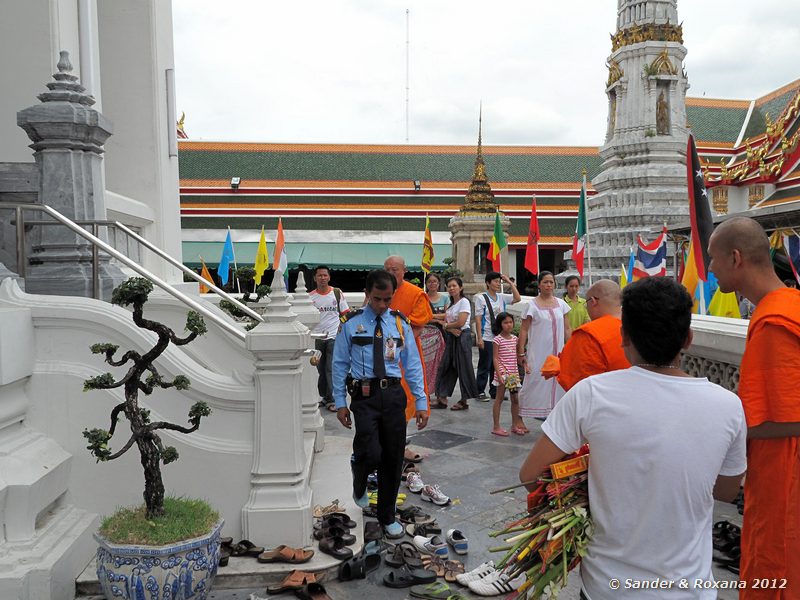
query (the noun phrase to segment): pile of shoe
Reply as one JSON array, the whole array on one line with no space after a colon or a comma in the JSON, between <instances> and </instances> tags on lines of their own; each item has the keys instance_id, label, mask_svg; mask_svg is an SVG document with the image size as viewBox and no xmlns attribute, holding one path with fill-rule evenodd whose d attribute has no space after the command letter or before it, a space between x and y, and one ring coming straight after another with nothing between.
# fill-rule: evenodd
<instances>
[{"instance_id":1,"label":"pile of shoe","mask_svg":"<svg viewBox=\"0 0 800 600\"><path fill-rule=\"evenodd\" d=\"M720 521L714 524L712 532L713 556L713 561L723 568L735 574L739 575L739 565L741 554L741 530L738 526L727 521Z\"/></svg>"},{"instance_id":2,"label":"pile of shoe","mask_svg":"<svg viewBox=\"0 0 800 600\"><path fill-rule=\"evenodd\" d=\"M356 537L350 533L351 529L356 527L356 523L345 512L333 512L316 519L314 525L314 538L319 541L319 550L340 560L346 560L353 557L353 551L348 547L356 543Z\"/></svg>"},{"instance_id":3,"label":"pile of shoe","mask_svg":"<svg viewBox=\"0 0 800 600\"><path fill-rule=\"evenodd\" d=\"M413 493L421 495L421 499L435 504L439 506L445 506L450 504L451 500L448 496L442 493L438 485L429 485L425 484L420 473L412 471L406 474L405 485Z\"/></svg>"}]
</instances>

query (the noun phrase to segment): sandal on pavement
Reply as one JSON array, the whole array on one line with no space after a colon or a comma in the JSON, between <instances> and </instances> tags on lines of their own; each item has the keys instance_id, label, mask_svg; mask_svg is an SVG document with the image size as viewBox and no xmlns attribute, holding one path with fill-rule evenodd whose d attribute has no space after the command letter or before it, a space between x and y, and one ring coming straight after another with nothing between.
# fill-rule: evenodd
<instances>
[{"instance_id":1,"label":"sandal on pavement","mask_svg":"<svg viewBox=\"0 0 800 600\"><path fill-rule=\"evenodd\" d=\"M453 560L448 560L444 562L444 578L446 582L453 583L457 581L457 575L463 574L465 570L463 563Z\"/></svg>"},{"instance_id":2,"label":"sandal on pavement","mask_svg":"<svg viewBox=\"0 0 800 600\"><path fill-rule=\"evenodd\" d=\"M315 582L296 590L295 591L295 595L302 600L332 600L322 584Z\"/></svg>"},{"instance_id":3,"label":"sandal on pavement","mask_svg":"<svg viewBox=\"0 0 800 600\"><path fill-rule=\"evenodd\" d=\"M383 582L386 587L395 588L405 588L421 584L429 584L436 581L436 575L430 571L422 569L409 569L406 565L396 571L391 571L384 576Z\"/></svg>"},{"instance_id":4,"label":"sandal on pavement","mask_svg":"<svg viewBox=\"0 0 800 600\"><path fill-rule=\"evenodd\" d=\"M314 530L318 530L333 527L339 527L343 529L352 529L357 526L356 522L349 518L347 514L338 512L336 513L332 513L313 525Z\"/></svg>"},{"instance_id":5,"label":"sandal on pavement","mask_svg":"<svg viewBox=\"0 0 800 600\"><path fill-rule=\"evenodd\" d=\"M408 462L414 463L418 463L423 460L423 456L407 448L406 447L404 454L404 460Z\"/></svg>"},{"instance_id":6,"label":"sandal on pavement","mask_svg":"<svg viewBox=\"0 0 800 600\"><path fill-rule=\"evenodd\" d=\"M501 428L496 428L491 431L492 434L503 437L508 437L509 433L507 429Z\"/></svg>"},{"instance_id":7,"label":"sandal on pavement","mask_svg":"<svg viewBox=\"0 0 800 600\"><path fill-rule=\"evenodd\" d=\"M344 562L339 566L338 573L338 577L339 581L349 581L355 579L365 579L367 574L375 570L380 566L381 558L379 554L360 554Z\"/></svg>"},{"instance_id":8,"label":"sandal on pavement","mask_svg":"<svg viewBox=\"0 0 800 600\"><path fill-rule=\"evenodd\" d=\"M419 524L411 523L407 524L405 529L406 533L412 537L419 535L427 536L435 534L441 534L442 530L435 521L428 523L423 523Z\"/></svg>"},{"instance_id":9,"label":"sandal on pavement","mask_svg":"<svg viewBox=\"0 0 800 600\"><path fill-rule=\"evenodd\" d=\"M445 583L438 582L429 584L413 586L410 591L410 596L427 600L447 600L451 594L451 588Z\"/></svg>"},{"instance_id":10,"label":"sandal on pavement","mask_svg":"<svg viewBox=\"0 0 800 600\"><path fill-rule=\"evenodd\" d=\"M516 427L512 427L510 431L516 435L522 436L529 432L524 428Z\"/></svg>"},{"instance_id":11,"label":"sandal on pavement","mask_svg":"<svg viewBox=\"0 0 800 600\"><path fill-rule=\"evenodd\" d=\"M326 538L341 537L347 546L353 545L356 541L356 537L349 533L349 529L346 529L336 526L329 527L315 530L313 535L314 539L319 540Z\"/></svg>"},{"instance_id":12,"label":"sandal on pavement","mask_svg":"<svg viewBox=\"0 0 800 600\"><path fill-rule=\"evenodd\" d=\"M438 577L442 577L446 574L445 560L441 557L437 555L426 555L423 559L423 567L428 570L433 571Z\"/></svg>"},{"instance_id":13,"label":"sandal on pavement","mask_svg":"<svg viewBox=\"0 0 800 600\"><path fill-rule=\"evenodd\" d=\"M371 521L364 524L364 540L365 542L381 540L383 536L383 532L380 523Z\"/></svg>"},{"instance_id":14,"label":"sandal on pavement","mask_svg":"<svg viewBox=\"0 0 800 600\"><path fill-rule=\"evenodd\" d=\"M280 583L266 588L267 594L275 594L293 590L299 590L305 586L316 583L316 579L315 574L298 570L294 570L287 575Z\"/></svg>"},{"instance_id":15,"label":"sandal on pavement","mask_svg":"<svg viewBox=\"0 0 800 600\"><path fill-rule=\"evenodd\" d=\"M223 547L220 551L220 556L218 564L219 567L225 567L229 564L229 560L231 555L231 551L229 547Z\"/></svg>"},{"instance_id":16,"label":"sandal on pavement","mask_svg":"<svg viewBox=\"0 0 800 600\"><path fill-rule=\"evenodd\" d=\"M319 546L320 551L330 555L340 560L346 560L353 557L353 551L349 548L347 546L341 537L334 537L320 539Z\"/></svg>"},{"instance_id":17,"label":"sandal on pavement","mask_svg":"<svg viewBox=\"0 0 800 600\"><path fill-rule=\"evenodd\" d=\"M420 552L414 545L409 542L401 542L390 549L385 558L386 565L398 568L405 565L411 568L423 568L423 563Z\"/></svg>"},{"instance_id":18,"label":"sandal on pavement","mask_svg":"<svg viewBox=\"0 0 800 600\"><path fill-rule=\"evenodd\" d=\"M325 506L319 505L314 505L312 513L314 518L321 518L329 514L338 512L340 513L345 511L345 508L339 504L339 500L335 499L333 502Z\"/></svg>"},{"instance_id":19,"label":"sandal on pavement","mask_svg":"<svg viewBox=\"0 0 800 600\"><path fill-rule=\"evenodd\" d=\"M258 562L263 563L272 563L279 562L297 564L304 563L310 560L314 555L314 551L291 547L286 545L280 545L274 549L262 552L257 557Z\"/></svg>"},{"instance_id":20,"label":"sandal on pavement","mask_svg":"<svg viewBox=\"0 0 800 600\"><path fill-rule=\"evenodd\" d=\"M254 545L251 541L245 539L232 546L231 553L232 556L249 556L256 557L264 552L264 548L259 546Z\"/></svg>"},{"instance_id":21,"label":"sandal on pavement","mask_svg":"<svg viewBox=\"0 0 800 600\"><path fill-rule=\"evenodd\" d=\"M461 401L457 401L454 405L450 407L450 410L453 411L467 410L469 409L469 405L465 402Z\"/></svg>"},{"instance_id":22,"label":"sandal on pavement","mask_svg":"<svg viewBox=\"0 0 800 600\"><path fill-rule=\"evenodd\" d=\"M448 408L448 404L447 401L442 401L437 399L430 402L430 408L433 409L444 409Z\"/></svg>"}]
</instances>

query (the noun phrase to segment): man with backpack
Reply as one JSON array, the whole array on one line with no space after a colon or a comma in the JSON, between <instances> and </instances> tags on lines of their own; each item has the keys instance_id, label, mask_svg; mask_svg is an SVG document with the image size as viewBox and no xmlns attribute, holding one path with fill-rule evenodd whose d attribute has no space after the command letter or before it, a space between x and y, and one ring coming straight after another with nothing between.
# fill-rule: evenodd
<instances>
[{"instance_id":1,"label":"man with backpack","mask_svg":"<svg viewBox=\"0 0 800 600\"><path fill-rule=\"evenodd\" d=\"M332 365L334 345L340 322L340 316L348 311L349 307L340 289L329 285L330 281L330 268L324 265L315 267L313 278L317 287L309 295L312 302L320 313L320 320L313 333L324 333L326 337L315 340L315 347L321 354L317 362L318 378L318 391L320 398L320 404L326 406L328 410L335 411L332 393Z\"/></svg>"},{"instance_id":2,"label":"man with backpack","mask_svg":"<svg viewBox=\"0 0 800 600\"><path fill-rule=\"evenodd\" d=\"M508 277L497 272L493 271L486 274L485 281L487 292L474 295L473 300L475 313L476 336L479 353L476 380L479 393L478 400L487 401L495 396L493 357L493 340L492 325L496 315L506 311L508 305L520 302L521 296L514 282ZM511 287L511 294L500 293L502 281L506 283ZM486 384L489 383L489 396L485 392Z\"/></svg>"}]
</instances>

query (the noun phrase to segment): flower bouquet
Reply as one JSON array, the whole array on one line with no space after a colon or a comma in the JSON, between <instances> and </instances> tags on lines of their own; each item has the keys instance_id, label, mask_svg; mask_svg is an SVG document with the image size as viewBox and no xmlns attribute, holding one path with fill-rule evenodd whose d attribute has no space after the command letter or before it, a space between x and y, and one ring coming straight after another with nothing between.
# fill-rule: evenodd
<instances>
[{"instance_id":1,"label":"flower bouquet","mask_svg":"<svg viewBox=\"0 0 800 600\"><path fill-rule=\"evenodd\" d=\"M593 530L588 501L588 445L564 460L553 465L538 478L535 489L529 493L527 500L527 513L524 517L508 524L502 530L490 533L491 537L504 537L505 545L489 549L507 552L497 565L498 570L502 570L512 579L525 572L527 581L516 591L517 598L523 599L556 598L561 588L566 584L568 572L576 567L584 555Z\"/></svg>"}]
</instances>

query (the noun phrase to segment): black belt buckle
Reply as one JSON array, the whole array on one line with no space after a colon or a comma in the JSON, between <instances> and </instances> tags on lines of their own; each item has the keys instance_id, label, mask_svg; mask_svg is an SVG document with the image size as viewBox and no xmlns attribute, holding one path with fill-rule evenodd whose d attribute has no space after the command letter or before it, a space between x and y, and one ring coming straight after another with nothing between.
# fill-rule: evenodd
<instances>
[{"instance_id":1,"label":"black belt buckle","mask_svg":"<svg viewBox=\"0 0 800 600\"><path fill-rule=\"evenodd\" d=\"M388 388L390 384L390 383L389 379L385 378L378 381L380 389L384 390Z\"/></svg>"}]
</instances>

